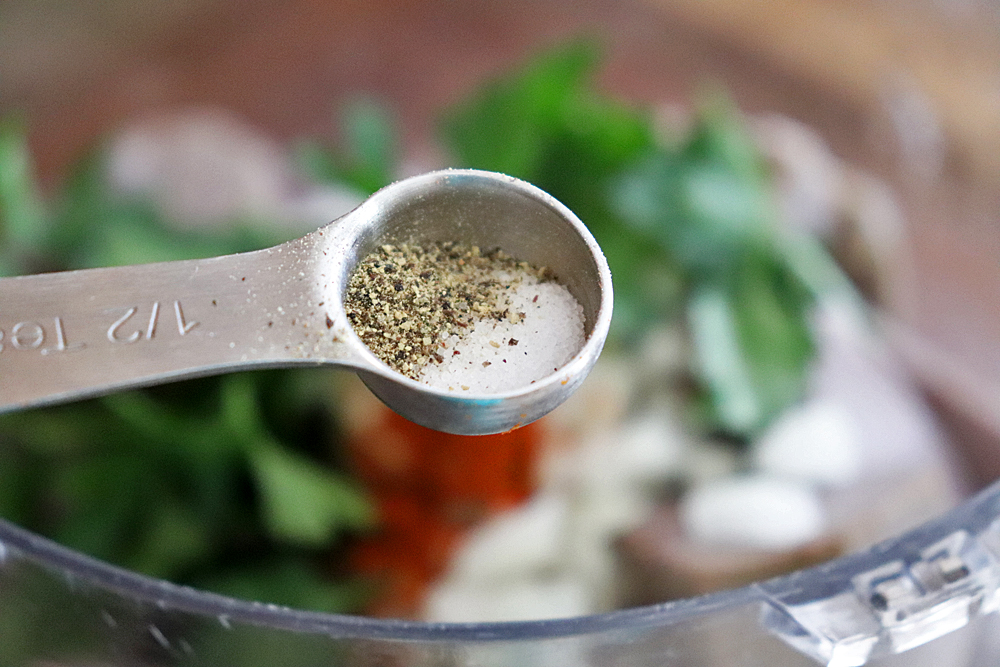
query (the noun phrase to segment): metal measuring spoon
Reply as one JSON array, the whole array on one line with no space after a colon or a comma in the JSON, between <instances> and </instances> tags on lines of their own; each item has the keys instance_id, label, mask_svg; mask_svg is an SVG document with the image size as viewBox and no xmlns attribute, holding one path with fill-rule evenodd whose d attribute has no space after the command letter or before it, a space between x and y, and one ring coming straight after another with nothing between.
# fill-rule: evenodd
<instances>
[{"instance_id":1,"label":"metal measuring spoon","mask_svg":"<svg viewBox=\"0 0 1000 667\"><path fill-rule=\"evenodd\" d=\"M585 378L603 347L612 315L612 285L606 260L590 233L571 211L540 189L505 175L473 170L446 170L409 178L382 189L350 213L304 237L265 250L206 259L74 271L0 279L0 413L98 395L121 389L247 369L333 364L353 368L372 391L390 407L412 421L438 430L463 434L485 434L508 430L539 418L564 401ZM456 393L433 388L390 369L361 342L349 324L342 301L346 283L355 265L380 244L411 240L426 242L452 241L487 248L499 247L520 260L548 267L584 308L586 341L582 349L556 372L519 389L493 394Z\"/></svg>"}]
</instances>

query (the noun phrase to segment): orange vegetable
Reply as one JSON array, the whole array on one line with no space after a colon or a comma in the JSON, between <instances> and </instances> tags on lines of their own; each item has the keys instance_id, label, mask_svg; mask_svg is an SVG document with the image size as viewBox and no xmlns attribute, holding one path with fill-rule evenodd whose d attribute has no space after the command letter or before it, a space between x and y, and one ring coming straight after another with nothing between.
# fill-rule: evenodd
<instances>
[{"instance_id":1,"label":"orange vegetable","mask_svg":"<svg viewBox=\"0 0 1000 667\"><path fill-rule=\"evenodd\" d=\"M443 574L464 534L482 520L524 502L535 489L536 462L541 442L541 428L537 423L502 434L487 436L460 436L438 432L411 423L379 404L366 406L361 417L348 423L347 448L350 463L376 504L379 517L379 529L353 543L348 561L356 573L372 577L378 582L377 593L365 611L373 615L411 617L418 614L428 587Z\"/></svg>"}]
</instances>

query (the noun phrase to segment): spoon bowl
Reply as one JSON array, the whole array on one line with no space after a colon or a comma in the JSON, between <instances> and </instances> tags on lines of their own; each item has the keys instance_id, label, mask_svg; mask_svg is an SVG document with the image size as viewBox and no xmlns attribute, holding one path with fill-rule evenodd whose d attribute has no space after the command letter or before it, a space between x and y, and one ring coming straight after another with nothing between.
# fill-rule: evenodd
<instances>
[{"instance_id":1,"label":"spoon bowl","mask_svg":"<svg viewBox=\"0 0 1000 667\"><path fill-rule=\"evenodd\" d=\"M437 430L465 435L502 432L540 418L567 398L586 376L600 354L610 325L612 298L610 271L598 245L577 217L554 198L528 183L501 174L471 170L444 170L413 177L385 187L348 214L306 236L269 249L208 259L75 271L0 279L0 413L179 379L248 369L305 365L338 365L352 368L381 400L404 417ZM586 342L570 361L550 375L515 390L487 394L441 390L403 376L383 363L362 343L351 327L343 305L347 282L357 263L381 244L409 241L422 243L450 241L487 248L498 247L518 259L549 268L584 308Z\"/></svg>"}]
</instances>

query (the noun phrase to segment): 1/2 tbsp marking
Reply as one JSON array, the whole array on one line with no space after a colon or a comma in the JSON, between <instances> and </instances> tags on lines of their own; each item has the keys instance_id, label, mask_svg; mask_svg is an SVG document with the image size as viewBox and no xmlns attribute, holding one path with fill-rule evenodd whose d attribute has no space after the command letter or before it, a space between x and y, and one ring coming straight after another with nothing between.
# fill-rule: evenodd
<instances>
[{"instance_id":1,"label":"1/2 tbsp marking","mask_svg":"<svg viewBox=\"0 0 1000 667\"><path fill-rule=\"evenodd\" d=\"M8 336L4 330L0 329L0 353L9 348L16 350L38 350L42 355L79 350L84 348L85 344L81 342L69 342L66 335L65 326L61 317L57 316L53 318L53 330L55 334L55 344L47 347L42 347L48 337L45 327L36 321L22 321L13 325Z\"/></svg>"},{"instance_id":2,"label":"1/2 tbsp marking","mask_svg":"<svg viewBox=\"0 0 1000 667\"><path fill-rule=\"evenodd\" d=\"M17 322L9 328L0 327L0 353L18 351L35 351L45 356L82 350L88 348L88 342L76 339L67 334L67 325L62 315L51 318L51 324L45 320L26 320ZM109 315L118 315L104 333L104 337L109 343L117 345L136 343L141 340L150 341L157 337L164 309L159 302L153 302L147 318L137 305L103 311ZM173 317L178 335L185 336L200 325L199 321L187 319L180 301L174 300L173 305ZM73 329L70 322L71 334L79 335L79 329Z\"/></svg>"},{"instance_id":3,"label":"1/2 tbsp marking","mask_svg":"<svg viewBox=\"0 0 1000 667\"><path fill-rule=\"evenodd\" d=\"M41 354L46 355L54 353L74 351L82 349L86 347L85 343L80 342L68 343L63 322L60 316L53 317L56 338L56 342L54 346L41 349Z\"/></svg>"},{"instance_id":4,"label":"1/2 tbsp marking","mask_svg":"<svg viewBox=\"0 0 1000 667\"><path fill-rule=\"evenodd\" d=\"M137 341L141 335L139 331L134 331L126 337L119 337L119 329L139 310L134 306L128 308L125 313L110 326L106 332L106 336L109 342L114 343L133 343Z\"/></svg>"},{"instance_id":5,"label":"1/2 tbsp marking","mask_svg":"<svg viewBox=\"0 0 1000 667\"><path fill-rule=\"evenodd\" d=\"M19 322L12 328L10 337L11 345L16 349L36 349L40 347L44 341L45 337L45 332L41 325L35 322Z\"/></svg>"},{"instance_id":6,"label":"1/2 tbsp marking","mask_svg":"<svg viewBox=\"0 0 1000 667\"><path fill-rule=\"evenodd\" d=\"M174 301L174 307L177 325L179 334L183 336L193 329L200 323L196 321L186 322L181 305L179 301Z\"/></svg>"},{"instance_id":7,"label":"1/2 tbsp marking","mask_svg":"<svg viewBox=\"0 0 1000 667\"><path fill-rule=\"evenodd\" d=\"M143 330L134 330L125 336L120 329L136 315L139 309L134 306L127 308L123 315L113 322L106 332L106 336L109 342L123 344L134 343L141 339L151 340L156 336L160 313L160 302L154 302L150 310L150 314ZM180 301L174 301L173 306L178 333L183 336L199 325L198 321L187 321Z\"/></svg>"}]
</instances>

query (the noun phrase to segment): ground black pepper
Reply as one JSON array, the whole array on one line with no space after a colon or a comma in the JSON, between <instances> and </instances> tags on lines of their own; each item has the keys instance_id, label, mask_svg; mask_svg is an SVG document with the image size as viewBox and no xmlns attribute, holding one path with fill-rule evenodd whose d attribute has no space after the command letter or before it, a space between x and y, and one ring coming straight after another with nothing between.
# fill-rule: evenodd
<instances>
[{"instance_id":1,"label":"ground black pepper","mask_svg":"<svg viewBox=\"0 0 1000 667\"><path fill-rule=\"evenodd\" d=\"M533 276L540 281L552 280L548 271L516 260L498 249L483 253L478 247L451 243L418 244L417 243L383 244L360 262L350 277L345 300L345 309L355 331L368 348L393 369L416 380L423 367L432 362L441 363L442 338L470 329L477 319L490 318L518 323L526 316L521 312L512 312L505 294L515 289L525 276Z\"/></svg>"}]
</instances>

